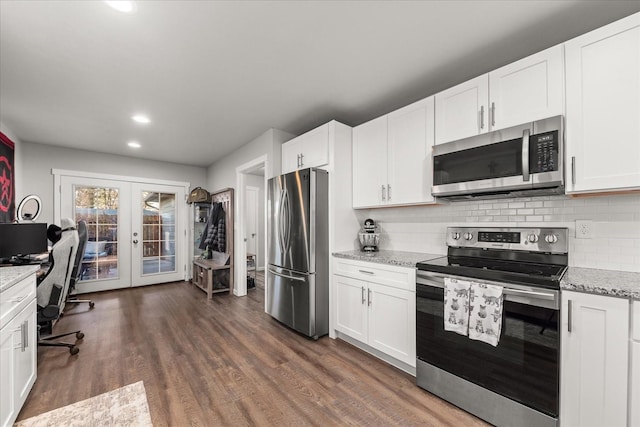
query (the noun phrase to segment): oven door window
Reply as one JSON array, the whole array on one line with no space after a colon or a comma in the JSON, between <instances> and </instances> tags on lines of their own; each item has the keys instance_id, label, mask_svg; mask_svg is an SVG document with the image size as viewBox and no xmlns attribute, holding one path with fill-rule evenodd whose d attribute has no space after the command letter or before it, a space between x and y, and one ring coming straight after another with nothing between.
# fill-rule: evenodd
<instances>
[{"instance_id":1,"label":"oven door window","mask_svg":"<svg viewBox=\"0 0 640 427\"><path fill-rule=\"evenodd\" d=\"M439 155L434 157L434 185L440 185L476 181L488 179L497 179L518 176L522 176L522 139L515 139L446 154Z\"/></svg>"},{"instance_id":2,"label":"oven door window","mask_svg":"<svg viewBox=\"0 0 640 427\"><path fill-rule=\"evenodd\" d=\"M443 299L444 289L417 284L417 357L423 361L499 394L554 417L558 417L559 371L559 359L558 311L546 308L505 301L503 307L503 317L502 332L497 347L481 342L453 332L445 331L443 315L444 307Z\"/></svg>"}]
</instances>

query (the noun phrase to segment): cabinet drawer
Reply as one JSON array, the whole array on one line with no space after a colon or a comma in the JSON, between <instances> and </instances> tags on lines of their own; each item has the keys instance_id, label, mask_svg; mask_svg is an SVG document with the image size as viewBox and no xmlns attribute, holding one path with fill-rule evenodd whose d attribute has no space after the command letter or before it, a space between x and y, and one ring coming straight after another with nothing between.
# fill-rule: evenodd
<instances>
[{"instance_id":1,"label":"cabinet drawer","mask_svg":"<svg viewBox=\"0 0 640 427\"><path fill-rule=\"evenodd\" d=\"M631 335L633 340L640 342L640 300L634 300L632 308L632 324Z\"/></svg>"},{"instance_id":2,"label":"cabinet drawer","mask_svg":"<svg viewBox=\"0 0 640 427\"><path fill-rule=\"evenodd\" d=\"M402 289L413 291L415 290L415 269L374 263L340 259L334 258L334 274L341 275L358 279L387 285Z\"/></svg>"},{"instance_id":3,"label":"cabinet drawer","mask_svg":"<svg viewBox=\"0 0 640 427\"><path fill-rule=\"evenodd\" d=\"M36 297L36 279L35 274L33 274L19 282L0 294L0 328L3 327Z\"/></svg>"}]
</instances>

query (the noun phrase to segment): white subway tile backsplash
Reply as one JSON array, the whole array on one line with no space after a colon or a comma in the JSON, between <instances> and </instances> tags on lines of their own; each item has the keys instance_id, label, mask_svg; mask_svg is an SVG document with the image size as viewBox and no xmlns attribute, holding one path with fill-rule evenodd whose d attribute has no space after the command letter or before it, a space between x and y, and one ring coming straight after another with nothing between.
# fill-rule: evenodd
<instances>
[{"instance_id":1,"label":"white subway tile backsplash","mask_svg":"<svg viewBox=\"0 0 640 427\"><path fill-rule=\"evenodd\" d=\"M427 206L358 210L357 215L361 223L366 218L374 218L384 233L380 248L442 254L446 253L445 240L446 226L463 226L484 225L512 227L518 226L531 227L548 226L569 228L569 265L584 267L616 269L640 272L640 194L589 197L550 196L533 198L456 202ZM575 239L575 220L592 220L592 239Z\"/></svg>"}]
</instances>

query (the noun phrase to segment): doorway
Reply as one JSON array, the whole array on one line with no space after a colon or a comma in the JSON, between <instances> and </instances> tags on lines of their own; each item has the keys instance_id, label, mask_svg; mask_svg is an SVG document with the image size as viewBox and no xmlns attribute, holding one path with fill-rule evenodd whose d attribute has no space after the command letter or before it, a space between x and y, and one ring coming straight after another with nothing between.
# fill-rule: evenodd
<instances>
[{"instance_id":1,"label":"doorway","mask_svg":"<svg viewBox=\"0 0 640 427\"><path fill-rule=\"evenodd\" d=\"M236 267L236 295L242 296L247 294L247 278L249 269L252 275L264 267L266 259L266 195L265 191L267 178L270 174L267 156L263 155L236 168L237 207L236 224ZM253 264L248 269L247 262L240 262L248 259L247 254L255 254L255 270Z\"/></svg>"},{"instance_id":2,"label":"doorway","mask_svg":"<svg viewBox=\"0 0 640 427\"><path fill-rule=\"evenodd\" d=\"M83 219L87 225L88 241L80 268L81 278L76 287L78 293L83 293L184 280L186 273L186 213L185 194L189 183L181 183L137 182L125 177L80 176L81 173L59 174L54 174L60 192L55 197L55 214L57 223L63 218L70 218L75 222Z\"/></svg>"}]
</instances>

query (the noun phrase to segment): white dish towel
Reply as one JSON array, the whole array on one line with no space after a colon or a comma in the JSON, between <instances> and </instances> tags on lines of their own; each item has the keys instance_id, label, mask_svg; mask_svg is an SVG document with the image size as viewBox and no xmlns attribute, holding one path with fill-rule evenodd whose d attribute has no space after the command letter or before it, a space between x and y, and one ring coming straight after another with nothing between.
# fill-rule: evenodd
<instances>
[{"instance_id":1,"label":"white dish towel","mask_svg":"<svg viewBox=\"0 0 640 427\"><path fill-rule=\"evenodd\" d=\"M485 342L497 347L500 337L502 324L503 298L503 288L500 286L491 285L473 282L471 285L469 299L470 308L469 327L469 338Z\"/></svg>"},{"instance_id":2,"label":"white dish towel","mask_svg":"<svg viewBox=\"0 0 640 427\"><path fill-rule=\"evenodd\" d=\"M469 293L471 283L464 280L449 278L444 278L445 289L444 294L444 329L447 331L452 331L465 336L468 334L469 304Z\"/></svg>"}]
</instances>

